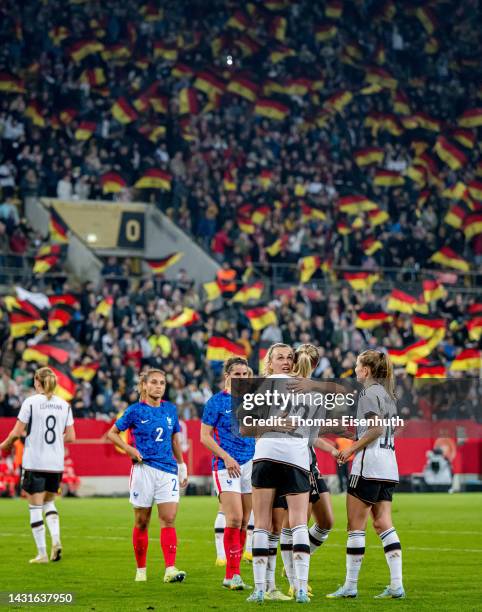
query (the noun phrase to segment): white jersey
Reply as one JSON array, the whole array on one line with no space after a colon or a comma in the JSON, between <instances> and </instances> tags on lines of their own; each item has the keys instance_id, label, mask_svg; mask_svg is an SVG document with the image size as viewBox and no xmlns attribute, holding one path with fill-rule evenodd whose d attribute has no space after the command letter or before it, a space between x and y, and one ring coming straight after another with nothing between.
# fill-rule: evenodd
<instances>
[{"instance_id":1,"label":"white jersey","mask_svg":"<svg viewBox=\"0 0 482 612\"><path fill-rule=\"evenodd\" d=\"M355 454L351 471L351 475L359 475L367 479L374 479L397 482L399 481L398 469L394 447L394 432L392 426L386 426L381 436ZM358 402L356 419L372 418L376 416L385 419L394 418L397 413L396 404L384 387L380 384L376 383L361 391ZM370 427L358 425L357 430L357 439L361 439Z\"/></svg>"},{"instance_id":2,"label":"white jersey","mask_svg":"<svg viewBox=\"0 0 482 612\"><path fill-rule=\"evenodd\" d=\"M310 471L310 458L309 443L310 441L308 437L291 437L288 433L275 432L264 434L256 440L255 451L253 461L264 460L268 460L296 466L306 471ZM272 375L266 378L282 378L287 379L292 378L288 375L282 374ZM279 411L275 409L273 412L279 415Z\"/></svg>"},{"instance_id":3,"label":"white jersey","mask_svg":"<svg viewBox=\"0 0 482 612\"><path fill-rule=\"evenodd\" d=\"M64 442L63 435L67 426L71 426L74 422L70 405L63 399L55 395L48 399L44 394L35 394L24 401L21 407L17 418L22 422L27 424L27 434L24 451L22 465L25 470L53 472L64 472Z\"/></svg>"}]
</instances>

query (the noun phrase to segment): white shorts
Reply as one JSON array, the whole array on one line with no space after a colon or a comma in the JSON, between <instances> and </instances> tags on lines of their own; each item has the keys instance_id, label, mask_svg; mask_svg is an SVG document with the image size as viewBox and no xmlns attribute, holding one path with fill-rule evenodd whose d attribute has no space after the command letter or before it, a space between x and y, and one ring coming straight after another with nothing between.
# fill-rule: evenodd
<instances>
[{"instance_id":1,"label":"white shorts","mask_svg":"<svg viewBox=\"0 0 482 612\"><path fill-rule=\"evenodd\" d=\"M241 473L240 477L234 478L230 477L227 469L213 470L213 479L217 494L218 495L223 492L231 492L243 494L250 494L252 491L251 479L252 469L252 460L249 461L241 465Z\"/></svg>"},{"instance_id":2,"label":"white shorts","mask_svg":"<svg viewBox=\"0 0 482 612\"><path fill-rule=\"evenodd\" d=\"M150 508L154 502L157 504L171 502L179 502L179 484L177 475L165 472L142 463L139 463L132 466L129 484L130 496L130 502L133 506L141 508Z\"/></svg>"}]
</instances>

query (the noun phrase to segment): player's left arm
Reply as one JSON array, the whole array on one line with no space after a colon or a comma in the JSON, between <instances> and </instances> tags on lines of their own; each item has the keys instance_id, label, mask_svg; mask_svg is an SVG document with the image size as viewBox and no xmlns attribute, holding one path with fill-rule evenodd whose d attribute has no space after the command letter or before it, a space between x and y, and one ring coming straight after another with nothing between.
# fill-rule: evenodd
<instances>
[{"instance_id":1,"label":"player's left arm","mask_svg":"<svg viewBox=\"0 0 482 612\"><path fill-rule=\"evenodd\" d=\"M182 434L178 431L173 433L172 440L172 446L173 454L175 458L178 465L178 473L179 483L181 488L185 488L188 483L188 476L187 467L183 460L182 451Z\"/></svg>"},{"instance_id":2,"label":"player's left arm","mask_svg":"<svg viewBox=\"0 0 482 612\"><path fill-rule=\"evenodd\" d=\"M15 441L21 437L25 430L27 424L19 420L18 419L14 427L5 439L0 445L0 451L10 451Z\"/></svg>"}]
</instances>

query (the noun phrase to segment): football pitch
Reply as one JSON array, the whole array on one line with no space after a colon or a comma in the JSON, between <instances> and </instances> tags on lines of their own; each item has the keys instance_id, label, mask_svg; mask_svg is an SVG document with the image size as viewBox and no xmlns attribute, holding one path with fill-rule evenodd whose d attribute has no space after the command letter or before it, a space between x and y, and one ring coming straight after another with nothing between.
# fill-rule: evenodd
<instances>
[{"instance_id":1,"label":"football pitch","mask_svg":"<svg viewBox=\"0 0 482 612\"><path fill-rule=\"evenodd\" d=\"M57 502L60 515L64 556L61 562L41 566L29 565L27 561L36 554L29 526L27 502L23 500L0 500L0 592L74 593L75 602L67 608L100 612L114 610L127 612L153 610L234 610L253 606L245 602L248 592L228 592L221 587L224 569L214 567L215 555L213 536L213 523L217 509L216 498L188 497L181 500L177 523L178 537L177 567L187 572L186 582L179 584L162 584L163 569L157 518L151 523L148 559L148 582L134 583L135 566L131 542L132 512L127 499L62 499ZM360 576L358 600L328 600L323 596L343 582L345 573L345 497L334 495L335 527L327 542L312 558L310 580L314 594L310 606L327 610L387 610L393 608L407 610L462 610L466 612L482 609L481 563L482 555L482 494L422 495L398 494L394 500L394 521L402 543L406 600L372 600L388 583L388 569L379 540L370 526L367 530L367 549ZM298 609L299 605L291 602L265 602L264 607L276 609ZM251 565L243 561L242 574L248 584L253 584ZM277 583L286 593L286 581L281 577L282 561L278 552ZM59 609L59 606L41 606L11 605L8 609Z\"/></svg>"}]
</instances>

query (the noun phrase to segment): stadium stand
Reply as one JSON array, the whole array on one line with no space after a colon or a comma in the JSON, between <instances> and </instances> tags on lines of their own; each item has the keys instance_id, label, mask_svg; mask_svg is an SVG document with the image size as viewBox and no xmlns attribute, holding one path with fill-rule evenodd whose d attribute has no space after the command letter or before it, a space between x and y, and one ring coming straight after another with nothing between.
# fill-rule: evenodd
<instances>
[{"instance_id":1,"label":"stadium stand","mask_svg":"<svg viewBox=\"0 0 482 612\"><path fill-rule=\"evenodd\" d=\"M0 10L0 139L0 283L5 284L1 326L0 416L13 416L28 391L33 367L59 350L57 364L77 417L95 416L109 420L133 400L137 369L144 366L160 366L169 373L169 398L177 404L183 419L198 418L219 374L219 361L231 354L247 354L256 372L266 346L275 341L318 343L322 357L315 376L351 376L356 353L366 346L388 350L403 377L479 374L482 301L478 292L482 259L482 171L479 140L482 115L477 36L479 15L476 0L459 2L455 19L442 0L424 4L374 1L322 2L271 0L247 3L242 11L234 1L170 2L163 6L143 1L88 3L28 0L20 4L7 0ZM57 218L48 236L41 236L23 219L25 197L72 199L145 200L166 213L220 263L219 275L201 289L186 269L171 281L164 278L165 262L146 278L131 261L106 260L99 287L71 278L61 255L68 231ZM16 295L14 285L38 297ZM50 347L35 355L33 344ZM42 307L31 304L48 296ZM14 325L41 321L27 328Z\"/></svg>"}]
</instances>

